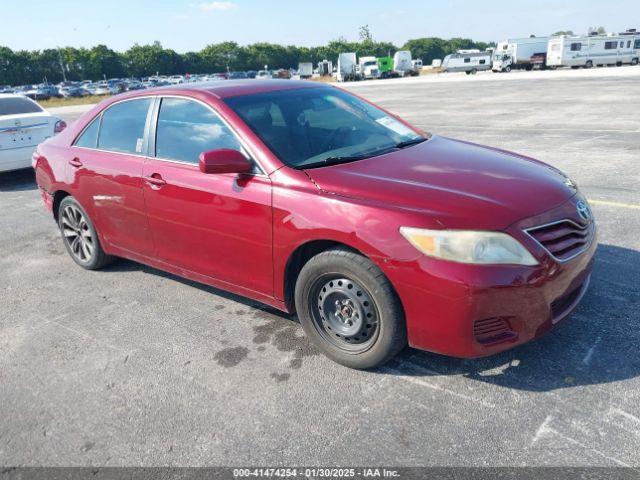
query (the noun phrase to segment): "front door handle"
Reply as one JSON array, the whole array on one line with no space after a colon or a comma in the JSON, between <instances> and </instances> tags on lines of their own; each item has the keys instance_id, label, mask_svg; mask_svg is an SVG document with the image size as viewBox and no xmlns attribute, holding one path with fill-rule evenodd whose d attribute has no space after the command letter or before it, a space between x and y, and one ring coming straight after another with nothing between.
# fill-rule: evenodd
<instances>
[{"instance_id":1,"label":"front door handle","mask_svg":"<svg viewBox=\"0 0 640 480\"><path fill-rule=\"evenodd\" d=\"M74 158L68 162L70 165L76 168L79 168L83 166L83 164L80 160L78 157Z\"/></svg>"},{"instance_id":2,"label":"front door handle","mask_svg":"<svg viewBox=\"0 0 640 480\"><path fill-rule=\"evenodd\" d=\"M144 180L153 187L160 187L165 186L167 182L162 178L160 174L156 173L153 174L149 176L144 176Z\"/></svg>"}]
</instances>

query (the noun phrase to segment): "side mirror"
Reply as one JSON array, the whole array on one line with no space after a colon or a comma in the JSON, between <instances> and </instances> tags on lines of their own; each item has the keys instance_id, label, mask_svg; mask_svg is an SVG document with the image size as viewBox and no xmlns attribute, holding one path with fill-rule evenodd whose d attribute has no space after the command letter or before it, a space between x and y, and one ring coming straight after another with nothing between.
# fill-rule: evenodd
<instances>
[{"instance_id":1,"label":"side mirror","mask_svg":"<svg viewBox=\"0 0 640 480\"><path fill-rule=\"evenodd\" d=\"M199 167L201 172L208 174L237 173L247 173L251 171L252 167L251 163L240 151L231 149L219 149L204 152L200 154L199 161Z\"/></svg>"}]
</instances>

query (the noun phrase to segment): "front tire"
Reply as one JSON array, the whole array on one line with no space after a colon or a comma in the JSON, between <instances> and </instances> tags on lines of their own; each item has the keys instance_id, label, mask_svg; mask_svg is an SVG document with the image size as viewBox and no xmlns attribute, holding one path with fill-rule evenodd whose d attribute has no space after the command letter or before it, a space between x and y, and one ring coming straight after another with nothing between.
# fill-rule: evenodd
<instances>
[{"instance_id":1,"label":"front tire","mask_svg":"<svg viewBox=\"0 0 640 480\"><path fill-rule=\"evenodd\" d=\"M343 248L336 248L318 254L307 262L302 269L296 283L295 294L296 309L304 331L313 344L328 357L338 363L354 369L370 369L384 364L406 346L407 342L404 314L398 297L386 276L373 262L361 255Z\"/></svg>"},{"instance_id":2,"label":"front tire","mask_svg":"<svg viewBox=\"0 0 640 480\"><path fill-rule=\"evenodd\" d=\"M72 196L67 196L60 203L58 210L58 223L66 250L74 261L82 267L88 270L96 270L105 266L113 261L113 257L106 254L102 248L96 231L88 215L76 200Z\"/></svg>"},{"instance_id":3,"label":"front tire","mask_svg":"<svg viewBox=\"0 0 640 480\"><path fill-rule=\"evenodd\" d=\"M588 69L592 68L593 66L593 62L590 60L588 60L585 65L585 68Z\"/></svg>"}]
</instances>

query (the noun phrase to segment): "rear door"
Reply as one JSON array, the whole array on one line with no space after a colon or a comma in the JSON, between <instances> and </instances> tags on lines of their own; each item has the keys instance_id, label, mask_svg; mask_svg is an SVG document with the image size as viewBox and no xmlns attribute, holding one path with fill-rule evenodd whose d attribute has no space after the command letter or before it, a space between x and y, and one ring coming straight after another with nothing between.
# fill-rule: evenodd
<instances>
[{"instance_id":1,"label":"rear door","mask_svg":"<svg viewBox=\"0 0 640 480\"><path fill-rule=\"evenodd\" d=\"M153 258L154 250L147 223L142 187L142 174L149 120L154 98L146 97L126 100L112 104L90 123L78 137L70 150L68 166L73 185L73 194L90 214L103 240L111 246L124 250L124 254L131 253Z\"/></svg>"},{"instance_id":2,"label":"rear door","mask_svg":"<svg viewBox=\"0 0 640 480\"><path fill-rule=\"evenodd\" d=\"M198 157L204 151L226 148L239 150L249 156L236 135L211 107L195 100L183 97L164 97L156 109L155 133L150 142L150 157L145 164L143 175L145 180L144 191L149 223L159 259L169 264L259 293L273 296L271 184L270 179L256 166L253 174L205 174L199 170Z\"/></svg>"}]
</instances>

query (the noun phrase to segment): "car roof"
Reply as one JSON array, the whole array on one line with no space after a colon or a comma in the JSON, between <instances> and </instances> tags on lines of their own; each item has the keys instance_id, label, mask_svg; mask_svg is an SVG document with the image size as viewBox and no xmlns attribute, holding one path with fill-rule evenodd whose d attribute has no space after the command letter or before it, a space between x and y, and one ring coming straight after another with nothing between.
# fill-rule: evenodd
<instances>
[{"instance_id":1,"label":"car roof","mask_svg":"<svg viewBox=\"0 0 640 480\"><path fill-rule=\"evenodd\" d=\"M306 88L330 88L324 84L316 82L304 81L269 79L271 80L240 79L238 80L225 80L197 83L193 83L153 88L154 94L171 93L176 91L201 92L207 92L214 95L219 98L224 98L276 91L287 90L294 90Z\"/></svg>"}]
</instances>

